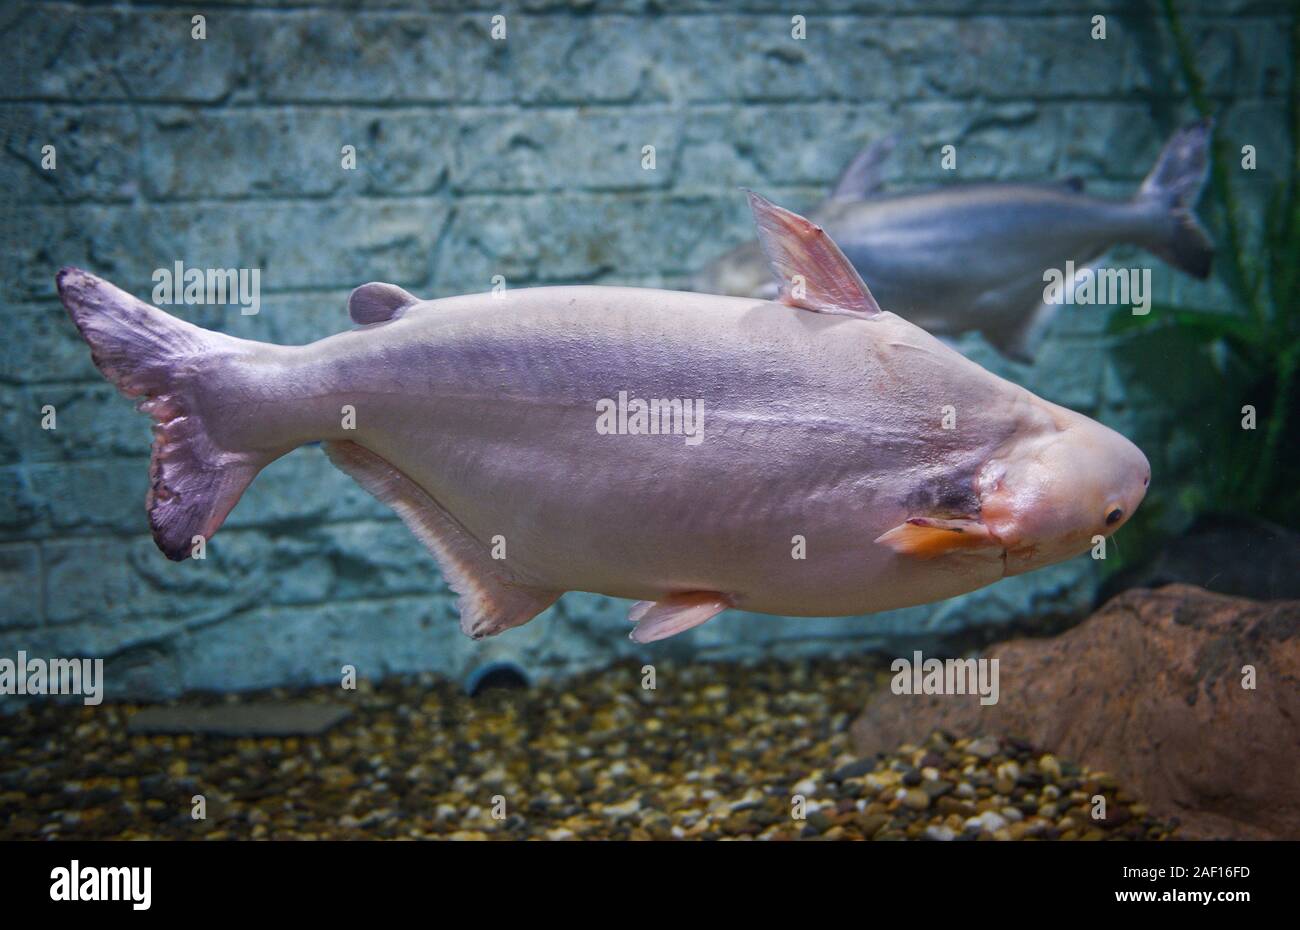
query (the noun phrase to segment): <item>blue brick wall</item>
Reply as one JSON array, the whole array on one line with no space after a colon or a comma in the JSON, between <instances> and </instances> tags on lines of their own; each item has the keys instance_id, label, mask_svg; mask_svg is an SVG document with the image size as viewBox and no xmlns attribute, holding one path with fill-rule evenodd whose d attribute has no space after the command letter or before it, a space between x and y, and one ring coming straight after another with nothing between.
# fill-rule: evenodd
<instances>
[{"instance_id":1,"label":"blue brick wall","mask_svg":"<svg viewBox=\"0 0 1300 930\"><path fill-rule=\"evenodd\" d=\"M431 560L395 518L308 447L260 475L201 563L170 564L152 547L145 519L149 425L99 377L53 294L54 271L79 264L147 298L155 267L260 267L262 311L177 307L187 319L252 339L302 343L346 328L345 294L365 280L392 281L423 297L486 290L497 273L516 286L570 282L673 286L751 232L739 185L754 187L796 208L812 208L856 148L891 131L903 140L887 169L888 187L927 186L954 179L937 167L940 146L958 146L960 180L1086 176L1093 191L1126 197L1146 173L1167 133L1192 116L1170 64L1169 41L1150 10L1132 3L835 0L801 7L771 0L484 4L412 1L160 3L14 3L1 12L0 268L5 331L0 349L0 651L107 656L111 697L334 679L345 662L367 675L430 669L456 674L489 658L509 658L547 675L644 655L751 656L844 650L1087 609L1098 571L1086 558L946 603L875 618L794 621L738 615L650 651L626 642L623 603L574 594L534 624L475 645L457 631L453 603ZM1261 170L1243 181L1255 204L1285 164L1286 3L1188 3L1185 22L1228 134L1259 149ZM1035 368L1017 373L1034 391L1112 422L1136 438L1168 481L1197 455L1183 423L1206 379L1189 359L1151 358L1183 379L1157 397L1133 398L1117 374L1098 310L1060 320ZM1156 270L1158 296L1222 305L1226 292ZM983 364L1006 367L973 336L962 344ZM1108 15L1107 40L1089 38L1093 14ZM806 40L790 38L791 14L808 16ZM496 13L507 15L507 41L488 35ZM41 146L57 146L57 170L41 169ZM207 39L190 38L192 14L206 15ZM357 171L340 168L342 146L357 147ZM41 407L57 408L58 429L41 429ZM641 169L641 148L656 146L656 170Z\"/></svg>"}]
</instances>

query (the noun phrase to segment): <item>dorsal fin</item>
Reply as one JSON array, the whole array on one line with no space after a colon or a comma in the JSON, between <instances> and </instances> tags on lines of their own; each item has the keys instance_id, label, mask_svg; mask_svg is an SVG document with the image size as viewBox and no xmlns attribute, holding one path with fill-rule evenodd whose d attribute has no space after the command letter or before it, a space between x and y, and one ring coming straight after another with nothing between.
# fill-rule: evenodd
<instances>
[{"instance_id":1,"label":"dorsal fin","mask_svg":"<svg viewBox=\"0 0 1300 930\"><path fill-rule=\"evenodd\" d=\"M852 265L823 229L805 218L774 204L752 191L747 191L760 243L768 259L780 289L779 300L792 306L817 312L856 316L873 316L882 310Z\"/></svg>"},{"instance_id":2,"label":"dorsal fin","mask_svg":"<svg viewBox=\"0 0 1300 930\"><path fill-rule=\"evenodd\" d=\"M388 320L394 317L404 308L418 302L417 298L396 285L377 282L371 282L354 289L349 297L348 306L350 316L355 323L364 325Z\"/></svg>"},{"instance_id":3,"label":"dorsal fin","mask_svg":"<svg viewBox=\"0 0 1300 930\"><path fill-rule=\"evenodd\" d=\"M848 201L861 200L879 191L883 183L882 171L884 163L897 144L898 138L897 134L891 134L865 147L850 161L841 174L829 198L833 201Z\"/></svg>"}]
</instances>

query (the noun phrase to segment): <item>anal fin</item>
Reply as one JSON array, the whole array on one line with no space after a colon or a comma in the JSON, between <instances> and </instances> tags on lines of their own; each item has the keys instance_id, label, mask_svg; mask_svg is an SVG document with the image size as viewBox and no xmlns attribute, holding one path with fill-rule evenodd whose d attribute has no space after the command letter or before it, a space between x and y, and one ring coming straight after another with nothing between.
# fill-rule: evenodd
<instances>
[{"instance_id":1,"label":"anal fin","mask_svg":"<svg viewBox=\"0 0 1300 930\"><path fill-rule=\"evenodd\" d=\"M330 461L378 499L392 508L409 528L433 554L446 581L459 598L461 630L476 640L526 623L556 601L563 592L519 583L509 576L498 561L492 559L486 547L445 510L427 492L384 458L351 441L331 441L322 443Z\"/></svg>"},{"instance_id":2,"label":"anal fin","mask_svg":"<svg viewBox=\"0 0 1300 930\"><path fill-rule=\"evenodd\" d=\"M629 620L637 624L630 634L632 640L639 643L647 643L667 638L700 625L732 606L730 598L716 592L693 592L671 595L659 601L641 601L634 605L629 613Z\"/></svg>"}]
</instances>

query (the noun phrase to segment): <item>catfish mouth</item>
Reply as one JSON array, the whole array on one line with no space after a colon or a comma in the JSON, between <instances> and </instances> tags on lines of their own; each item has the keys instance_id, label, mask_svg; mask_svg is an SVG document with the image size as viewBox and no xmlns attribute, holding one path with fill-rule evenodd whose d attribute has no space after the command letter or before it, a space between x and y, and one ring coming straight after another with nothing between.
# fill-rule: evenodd
<instances>
[{"instance_id":1,"label":"catfish mouth","mask_svg":"<svg viewBox=\"0 0 1300 930\"><path fill-rule=\"evenodd\" d=\"M1033 561L1039 550L1039 546L1035 544L1030 544L1004 550L1002 555L1003 563L1003 577L1009 577L1025 573L1039 567Z\"/></svg>"},{"instance_id":2,"label":"catfish mouth","mask_svg":"<svg viewBox=\"0 0 1300 930\"><path fill-rule=\"evenodd\" d=\"M1017 540L1009 540L1009 529L1012 525L1013 509L1005 501L1013 497L1004 484L1005 470L1000 463L990 460L979 472L975 480L976 492L979 502L979 519L992 542L1001 549L999 557L1003 564L1002 577L1020 573L1011 571L1011 556L1021 553L1031 554L1035 547L1019 545ZM988 472L994 468L998 469L996 477Z\"/></svg>"},{"instance_id":3,"label":"catfish mouth","mask_svg":"<svg viewBox=\"0 0 1300 930\"><path fill-rule=\"evenodd\" d=\"M1069 424L1052 415L1040 428L1026 434L1014 435L995 452L978 472L975 485L980 504L980 517L991 539L1002 547L1003 577L1019 575L1058 560L1051 556L1065 544L1051 533L1048 497L1063 493L1052 466L1061 454L1061 442L1072 431Z\"/></svg>"},{"instance_id":4,"label":"catfish mouth","mask_svg":"<svg viewBox=\"0 0 1300 930\"><path fill-rule=\"evenodd\" d=\"M981 476L988 479L980 496L980 518L991 541L1001 548L1000 557L1003 564L1002 577L1010 577L1028 572L1058 560L1050 557L1057 548L1069 549L1072 555L1076 548L1053 538L1026 538L1026 502L1018 498L1014 490L1007 486L1004 472L995 478L988 475Z\"/></svg>"},{"instance_id":5,"label":"catfish mouth","mask_svg":"<svg viewBox=\"0 0 1300 930\"><path fill-rule=\"evenodd\" d=\"M990 536L1003 547L1000 556L1002 563L1002 577L1008 577L1022 573L1029 568L1013 569L1013 560L1018 560L1027 563L1036 554L1038 546L1032 544L1015 547L1007 546L997 535L994 531L990 530Z\"/></svg>"},{"instance_id":6,"label":"catfish mouth","mask_svg":"<svg viewBox=\"0 0 1300 930\"><path fill-rule=\"evenodd\" d=\"M995 500L990 508L981 507L981 517L991 540L1001 548L1000 557L1003 564L1002 578L1009 577L1029 572L1069 556L1051 556L1059 549L1067 550L1070 556L1085 549L1069 545L1065 540L1047 539L1026 539L1015 523L1014 506L1007 503L999 503ZM1004 490L1001 496L1014 501L1014 495Z\"/></svg>"}]
</instances>

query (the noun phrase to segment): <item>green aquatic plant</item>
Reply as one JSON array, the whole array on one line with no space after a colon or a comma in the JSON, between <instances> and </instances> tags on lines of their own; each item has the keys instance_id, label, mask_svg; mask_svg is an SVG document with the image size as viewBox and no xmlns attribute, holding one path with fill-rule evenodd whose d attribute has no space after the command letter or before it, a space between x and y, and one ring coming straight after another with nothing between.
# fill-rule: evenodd
<instances>
[{"instance_id":1,"label":"green aquatic plant","mask_svg":"<svg viewBox=\"0 0 1300 930\"><path fill-rule=\"evenodd\" d=\"M1232 295L1232 306L1210 308L1153 303L1147 316L1118 309L1110 319L1109 331L1116 334L1170 328L1181 339L1211 354L1222 379L1210 404L1216 410L1214 437L1202 449L1206 488L1189 502L1194 510L1246 513L1295 527L1300 526L1300 440L1300 380L1300 266L1300 88L1293 63L1300 61L1300 16L1292 16L1289 33L1292 67L1286 115L1289 150L1282 178L1270 190L1266 206L1250 219L1263 224L1251 229L1233 181L1243 157L1242 149L1228 140L1220 124L1214 127L1208 191L1204 200L1217 244L1216 273ZM1174 1L1161 0L1164 21L1172 40L1182 81L1196 110L1205 118L1215 114ZM1253 410L1255 429L1244 427Z\"/></svg>"}]
</instances>

